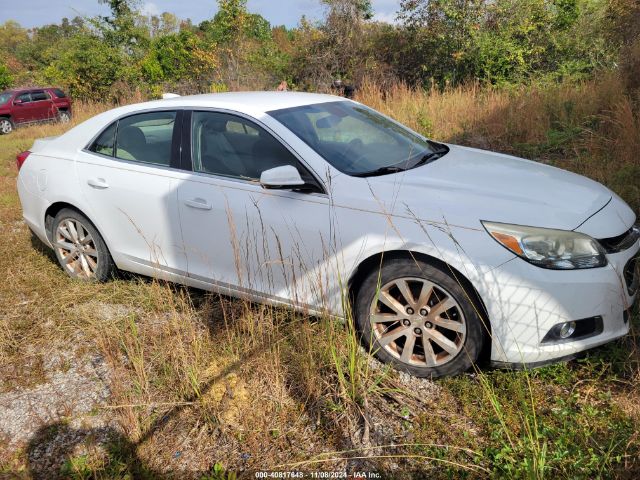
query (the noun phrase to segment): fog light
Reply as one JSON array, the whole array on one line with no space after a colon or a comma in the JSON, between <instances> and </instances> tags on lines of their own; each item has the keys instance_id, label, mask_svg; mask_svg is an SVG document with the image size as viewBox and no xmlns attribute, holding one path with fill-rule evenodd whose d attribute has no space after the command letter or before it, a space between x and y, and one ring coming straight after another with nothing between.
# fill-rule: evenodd
<instances>
[{"instance_id":1,"label":"fog light","mask_svg":"<svg viewBox=\"0 0 640 480\"><path fill-rule=\"evenodd\" d=\"M597 316L583 319L555 324L547 333L540 343L548 343L568 341L574 341L581 339L587 338L603 333L603 320L601 316Z\"/></svg>"},{"instance_id":2,"label":"fog light","mask_svg":"<svg viewBox=\"0 0 640 480\"><path fill-rule=\"evenodd\" d=\"M561 325L560 329L558 334L561 339L565 339L570 337L572 336L576 329L576 322L574 321L570 321L572 322L567 322Z\"/></svg>"}]
</instances>

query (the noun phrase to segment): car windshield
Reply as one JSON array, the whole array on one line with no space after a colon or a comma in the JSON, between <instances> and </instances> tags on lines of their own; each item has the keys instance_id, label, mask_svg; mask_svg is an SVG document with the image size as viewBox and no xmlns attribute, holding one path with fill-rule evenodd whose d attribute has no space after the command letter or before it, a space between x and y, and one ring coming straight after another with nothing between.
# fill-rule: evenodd
<instances>
[{"instance_id":1,"label":"car windshield","mask_svg":"<svg viewBox=\"0 0 640 480\"><path fill-rule=\"evenodd\" d=\"M2 92L4 93L0 93L0 105L3 105L8 102L12 95L12 93L8 92Z\"/></svg>"},{"instance_id":2,"label":"car windshield","mask_svg":"<svg viewBox=\"0 0 640 480\"><path fill-rule=\"evenodd\" d=\"M346 174L357 176L377 175L395 172L413 167L437 153L443 154L438 145L424 139L417 134L369 108L354 102L346 101L336 101L267 112L299 137L334 167Z\"/></svg>"}]
</instances>

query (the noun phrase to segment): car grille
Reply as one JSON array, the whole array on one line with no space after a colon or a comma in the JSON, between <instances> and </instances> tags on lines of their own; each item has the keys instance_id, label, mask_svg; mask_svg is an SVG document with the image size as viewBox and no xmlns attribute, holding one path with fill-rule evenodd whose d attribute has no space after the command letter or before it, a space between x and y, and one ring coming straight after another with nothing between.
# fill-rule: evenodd
<instances>
[{"instance_id":1,"label":"car grille","mask_svg":"<svg viewBox=\"0 0 640 480\"><path fill-rule=\"evenodd\" d=\"M635 225L621 235L614 237L603 239L599 239L598 241L608 254L621 252L633 246L640 237L640 225Z\"/></svg>"}]
</instances>

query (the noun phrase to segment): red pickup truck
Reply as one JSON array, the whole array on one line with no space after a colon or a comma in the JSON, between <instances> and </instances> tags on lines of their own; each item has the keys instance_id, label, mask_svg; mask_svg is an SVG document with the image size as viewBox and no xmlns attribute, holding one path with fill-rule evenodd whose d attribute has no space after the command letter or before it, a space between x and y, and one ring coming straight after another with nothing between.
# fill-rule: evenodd
<instances>
[{"instance_id":1,"label":"red pickup truck","mask_svg":"<svg viewBox=\"0 0 640 480\"><path fill-rule=\"evenodd\" d=\"M59 88L29 88L23 89L8 90L0 93L0 134L8 134L18 125L49 121L59 121L65 123L71 119L72 105L71 99Z\"/></svg>"}]
</instances>

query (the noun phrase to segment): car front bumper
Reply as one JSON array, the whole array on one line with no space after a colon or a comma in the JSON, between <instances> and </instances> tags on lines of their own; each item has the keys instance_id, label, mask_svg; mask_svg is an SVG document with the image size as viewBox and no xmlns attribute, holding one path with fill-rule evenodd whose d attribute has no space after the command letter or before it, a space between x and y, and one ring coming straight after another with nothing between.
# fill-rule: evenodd
<instances>
[{"instance_id":1,"label":"car front bumper","mask_svg":"<svg viewBox=\"0 0 640 480\"><path fill-rule=\"evenodd\" d=\"M491 359L493 364L515 366L536 366L573 357L577 353L606 343L628 334L631 318L630 311L638 295L636 281L639 274L636 267L634 280L625 271L633 258L637 258L640 250L640 239L631 247L621 252L608 254L608 265L601 268L565 271L541 269L517 258L485 274L480 293L485 303L491 323L492 347ZM599 325L598 329L588 335L562 340L542 341L554 326L567 322L595 318Z\"/></svg>"}]
</instances>

